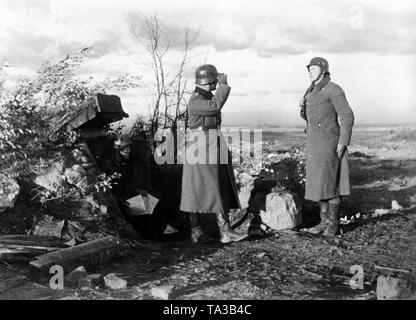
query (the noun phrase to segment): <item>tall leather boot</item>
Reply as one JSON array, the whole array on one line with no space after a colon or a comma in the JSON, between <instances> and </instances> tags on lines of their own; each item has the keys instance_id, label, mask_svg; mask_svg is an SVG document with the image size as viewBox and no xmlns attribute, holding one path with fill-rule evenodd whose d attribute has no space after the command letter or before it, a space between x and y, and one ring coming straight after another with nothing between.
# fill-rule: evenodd
<instances>
[{"instance_id":1,"label":"tall leather boot","mask_svg":"<svg viewBox=\"0 0 416 320\"><path fill-rule=\"evenodd\" d=\"M333 204L329 203L328 211L328 215L329 223L324 232L325 237L326 236L335 236L335 235L339 234L339 229L340 209L340 204Z\"/></svg>"},{"instance_id":2,"label":"tall leather boot","mask_svg":"<svg viewBox=\"0 0 416 320\"><path fill-rule=\"evenodd\" d=\"M217 213L216 215L217 219L217 223L219 228L220 234L220 242L224 244L232 242L237 242L242 240L249 236L248 235L247 233L243 233L243 234L236 232L231 228L230 223L227 214L225 218L223 214Z\"/></svg>"},{"instance_id":3,"label":"tall leather boot","mask_svg":"<svg viewBox=\"0 0 416 320\"><path fill-rule=\"evenodd\" d=\"M328 214L328 202L322 202L321 200L320 205L320 220L319 224L313 227L308 229L307 231L313 234L319 234L324 232L327 227L329 223Z\"/></svg>"},{"instance_id":4,"label":"tall leather boot","mask_svg":"<svg viewBox=\"0 0 416 320\"><path fill-rule=\"evenodd\" d=\"M214 241L214 239L206 234L203 230L201 226L199 217L199 213L190 213L191 236L193 242L196 243L205 243Z\"/></svg>"}]
</instances>

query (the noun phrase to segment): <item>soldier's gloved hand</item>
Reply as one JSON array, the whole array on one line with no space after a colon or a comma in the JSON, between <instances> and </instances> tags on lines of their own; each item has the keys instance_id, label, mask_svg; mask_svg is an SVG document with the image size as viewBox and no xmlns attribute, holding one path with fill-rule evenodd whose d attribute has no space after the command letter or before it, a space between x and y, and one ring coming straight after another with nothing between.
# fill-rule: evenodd
<instances>
[{"instance_id":1,"label":"soldier's gloved hand","mask_svg":"<svg viewBox=\"0 0 416 320\"><path fill-rule=\"evenodd\" d=\"M338 144L337 147L337 151L336 151L338 155L339 159L341 159L346 149L346 146L344 145Z\"/></svg>"},{"instance_id":2,"label":"soldier's gloved hand","mask_svg":"<svg viewBox=\"0 0 416 320\"><path fill-rule=\"evenodd\" d=\"M220 73L218 76L218 82L219 84L223 84L227 85L228 84L227 79L227 75L223 73Z\"/></svg>"},{"instance_id":3,"label":"soldier's gloved hand","mask_svg":"<svg viewBox=\"0 0 416 320\"><path fill-rule=\"evenodd\" d=\"M299 106L302 107L303 107L303 106L306 101L304 100L307 100L303 97L302 97L299 102Z\"/></svg>"}]
</instances>

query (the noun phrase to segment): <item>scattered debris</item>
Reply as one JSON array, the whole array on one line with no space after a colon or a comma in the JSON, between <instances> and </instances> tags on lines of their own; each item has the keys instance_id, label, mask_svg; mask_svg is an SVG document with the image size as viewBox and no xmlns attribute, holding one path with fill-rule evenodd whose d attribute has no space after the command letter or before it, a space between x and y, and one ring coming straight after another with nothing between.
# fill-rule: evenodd
<instances>
[{"instance_id":1,"label":"scattered debris","mask_svg":"<svg viewBox=\"0 0 416 320\"><path fill-rule=\"evenodd\" d=\"M127 200L127 201L130 205L130 213L135 216L138 215L151 215L153 212L159 200L148 193L146 196L138 195L132 198Z\"/></svg>"},{"instance_id":2,"label":"scattered debris","mask_svg":"<svg viewBox=\"0 0 416 320\"><path fill-rule=\"evenodd\" d=\"M91 290L103 284L104 278L101 274L91 274L78 280L78 288L82 291L86 291Z\"/></svg>"},{"instance_id":3,"label":"scattered debris","mask_svg":"<svg viewBox=\"0 0 416 320\"><path fill-rule=\"evenodd\" d=\"M155 298L165 300L169 300L169 298L174 288L174 286L162 286L158 287L153 287L151 290L151 295Z\"/></svg>"},{"instance_id":4,"label":"scattered debris","mask_svg":"<svg viewBox=\"0 0 416 320\"><path fill-rule=\"evenodd\" d=\"M80 241L80 239L83 235L86 230L86 229L80 222L74 221L66 221L64 227L62 231L62 239L69 241L75 241L74 245L77 241Z\"/></svg>"},{"instance_id":5,"label":"scattered debris","mask_svg":"<svg viewBox=\"0 0 416 320\"><path fill-rule=\"evenodd\" d=\"M113 290L118 290L127 288L127 281L119 277L115 274L113 273L109 273L111 274L107 274L104 278L104 282L106 287Z\"/></svg>"},{"instance_id":6,"label":"scattered debris","mask_svg":"<svg viewBox=\"0 0 416 320\"><path fill-rule=\"evenodd\" d=\"M350 217L346 216L340 218L340 224L346 225L354 223L361 218L361 213L359 212L351 216Z\"/></svg>"},{"instance_id":7,"label":"scattered debris","mask_svg":"<svg viewBox=\"0 0 416 320\"><path fill-rule=\"evenodd\" d=\"M36 221L33 233L33 235L44 236L52 236L57 238L61 238L63 227L64 229L65 220L60 220L53 217L49 215L45 215L40 219L38 220L35 216L34 220Z\"/></svg>"},{"instance_id":8,"label":"scattered debris","mask_svg":"<svg viewBox=\"0 0 416 320\"><path fill-rule=\"evenodd\" d=\"M65 276L65 285L70 286L76 285L80 279L86 276L87 276L87 272L85 268L82 266L80 266Z\"/></svg>"},{"instance_id":9,"label":"scattered debris","mask_svg":"<svg viewBox=\"0 0 416 320\"><path fill-rule=\"evenodd\" d=\"M39 169L38 176L35 178L34 182L38 185L46 189L54 192L58 191L61 187L64 181L63 177L63 172L65 165L64 160L60 160L50 164L41 164Z\"/></svg>"},{"instance_id":10,"label":"scattered debris","mask_svg":"<svg viewBox=\"0 0 416 320\"><path fill-rule=\"evenodd\" d=\"M56 251L69 246L59 239L53 238L53 237L22 235L12 235L8 236L0 236L0 260L12 262L27 261L37 256L50 252Z\"/></svg>"}]
</instances>

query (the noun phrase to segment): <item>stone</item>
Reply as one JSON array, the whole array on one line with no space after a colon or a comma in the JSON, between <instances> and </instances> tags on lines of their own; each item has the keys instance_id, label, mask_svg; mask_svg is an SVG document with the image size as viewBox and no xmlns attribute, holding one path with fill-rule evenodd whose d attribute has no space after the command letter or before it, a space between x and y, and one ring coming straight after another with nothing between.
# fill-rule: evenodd
<instances>
[{"instance_id":1,"label":"stone","mask_svg":"<svg viewBox=\"0 0 416 320\"><path fill-rule=\"evenodd\" d=\"M9 208L13 207L17 198L20 193L20 187L16 180L5 175L0 173L0 213L4 212L5 211Z\"/></svg>"},{"instance_id":2,"label":"stone","mask_svg":"<svg viewBox=\"0 0 416 320\"><path fill-rule=\"evenodd\" d=\"M373 215L373 217L379 217L385 215L389 213L389 210L387 209L376 209Z\"/></svg>"},{"instance_id":3,"label":"stone","mask_svg":"<svg viewBox=\"0 0 416 320\"><path fill-rule=\"evenodd\" d=\"M87 178L87 174L84 168L80 165L75 165L70 168L65 169L64 175L66 179L66 181L70 184L75 185L81 189L85 190L86 189L88 185Z\"/></svg>"},{"instance_id":4,"label":"stone","mask_svg":"<svg viewBox=\"0 0 416 320\"><path fill-rule=\"evenodd\" d=\"M297 194L285 193L269 193L266 198L266 211L261 210L260 214L262 222L271 228L275 230L292 230L298 227L302 223L301 208L301 200Z\"/></svg>"},{"instance_id":5,"label":"stone","mask_svg":"<svg viewBox=\"0 0 416 320\"><path fill-rule=\"evenodd\" d=\"M46 168L42 169L40 174L35 178L34 182L38 185L43 187L48 190L56 192L58 191L64 181L63 175L64 165L64 161L59 161L52 164Z\"/></svg>"},{"instance_id":6,"label":"stone","mask_svg":"<svg viewBox=\"0 0 416 320\"><path fill-rule=\"evenodd\" d=\"M93 289L102 284L103 284L103 276L100 274L91 274L79 279L78 282L78 288L83 291L87 291Z\"/></svg>"},{"instance_id":7,"label":"stone","mask_svg":"<svg viewBox=\"0 0 416 320\"><path fill-rule=\"evenodd\" d=\"M113 290L118 290L127 288L127 281L117 276L113 273L109 273L111 274L107 274L104 278L104 282L106 287Z\"/></svg>"},{"instance_id":8,"label":"stone","mask_svg":"<svg viewBox=\"0 0 416 320\"><path fill-rule=\"evenodd\" d=\"M403 210L403 206L399 204L397 200L393 200L391 206L392 210Z\"/></svg>"},{"instance_id":9,"label":"stone","mask_svg":"<svg viewBox=\"0 0 416 320\"><path fill-rule=\"evenodd\" d=\"M155 298L163 300L168 300L170 295L172 292L174 288L173 286L160 286L158 287L153 287L151 290L151 295Z\"/></svg>"},{"instance_id":10,"label":"stone","mask_svg":"<svg viewBox=\"0 0 416 320\"><path fill-rule=\"evenodd\" d=\"M96 209L100 209L100 204L95 200L93 195L87 195L89 196L85 196L84 199L85 202L91 205L91 206L94 210Z\"/></svg>"},{"instance_id":11,"label":"stone","mask_svg":"<svg viewBox=\"0 0 416 320\"><path fill-rule=\"evenodd\" d=\"M379 276L377 279L377 287L376 292L377 296L377 300L399 300L408 298L412 295L410 283L404 279L395 278L391 277Z\"/></svg>"},{"instance_id":12,"label":"stone","mask_svg":"<svg viewBox=\"0 0 416 320\"><path fill-rule=\"evenodd\" d=\"M100 205L99 210L100 208L100 213L104 215L106 215L108 212L108 207L105 205Z\"/></svg>"},{"instance_id":13,"label":"stone","mask_svg":"<svg viewBox=\"0 0 416 320\"><path fill-rule=\"evenodd\" d=\"M64 279L65 281L65 285L72 286L78 283L79 279L83 278L87 276L87 272L85 268L82 266L80 266L67 275Z\"/></svg>"}]
</instances>

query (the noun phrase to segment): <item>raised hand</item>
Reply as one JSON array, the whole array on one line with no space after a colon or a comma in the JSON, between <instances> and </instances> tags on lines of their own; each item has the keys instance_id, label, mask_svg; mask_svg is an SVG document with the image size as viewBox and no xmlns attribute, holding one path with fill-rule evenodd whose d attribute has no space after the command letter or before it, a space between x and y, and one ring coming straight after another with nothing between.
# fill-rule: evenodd
<instances>
[{"instance_id":1,"label":"raised hand","mask_svg":"<svg viewBox=\"0 0 416 320\"><path fill-rule=\"evenodd\" d=\"M223 73L220 73L218 76L218 83L221 84L226 84L226 85L228 84L227 79L227 74Z\"/></svg>"}]
</instances>

